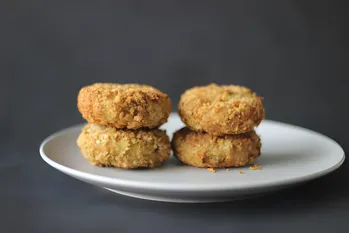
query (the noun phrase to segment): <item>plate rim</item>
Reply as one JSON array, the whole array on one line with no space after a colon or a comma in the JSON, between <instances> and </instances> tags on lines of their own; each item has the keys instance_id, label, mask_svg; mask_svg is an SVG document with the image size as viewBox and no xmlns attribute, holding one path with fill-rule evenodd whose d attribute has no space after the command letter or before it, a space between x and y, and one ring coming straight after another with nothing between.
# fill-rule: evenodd
<instances>
[{"instance_id":1,"label":"plate rim","mask_svg":"<svg viewBox=\"0 0 349 233\"><path fill-rule=\"evenodd\" d=\"M197 185L193 186L189 184L176 185L163 183L157 183L146 181L133 181L128 180L126 181L121 178L113 178L77 170L61 164L49 158L45 153L44 148L47 143L59 136L82 127L85 123L77 124L58 131L45 138L40 145L39 152L42 159L52 167L62 172L79 178L79 179L91 181L96 183L107 184L111 186L130 189L168 191L184 191L188 192L193 191L197 192L204 191L216 191L213 189L218 189L221 191L244 190L263 188L268 188L278 186L285 186L312 180L328 174L339 168L345 162L345 153L343 149L336 141L329 137L316 131L299 126L281 122L272 120L267 120L267 119L262 122L269 124L276 124L309 132L330 141L340 150L341 158L337 163L327 169L315 172L314 173L272 182L261 182L250 186L243 184L232 186L212 185ZM171 117L178 117L178 113L171 113Z\"/></svg>"}]
</instances>

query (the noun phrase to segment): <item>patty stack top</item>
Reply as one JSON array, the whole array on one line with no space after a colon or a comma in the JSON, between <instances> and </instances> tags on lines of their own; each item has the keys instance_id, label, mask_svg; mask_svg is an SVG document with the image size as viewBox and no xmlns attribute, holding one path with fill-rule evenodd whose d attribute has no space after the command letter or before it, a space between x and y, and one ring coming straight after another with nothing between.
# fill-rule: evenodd
<instances>
[{"instance_id":1,"label":"patty stack top","mask_svg":"<svg viewBox=\"0 0 349 233\"><path fill-rule=\"evenodd\" d=\"M98 83L82 88L79 93L77 106L84 119L91 123L102 125L111 126L120 129L125 129L156 128L166 122L171 112L172 105L168 95L151 86L135 84L123 84L101 83Z\"/></svg>"},{"instance_id":2,"label":"patty stack top","mask_svg":"<svg viewBox=\"0 0 349 233\"><path fill-rule=\"evenodd\" d=\"M248 88L240 86L230 85L225 85L219 86L215 84L210 84L210 85L191 88L184 93L182 95L178 106L180 117L187 127L194 131L201 132L206 132L213 135L238 134L249 132L259 125L265 116L264 108L261 98L257 96L254 92Z\"/></svg>"}]
</instances>

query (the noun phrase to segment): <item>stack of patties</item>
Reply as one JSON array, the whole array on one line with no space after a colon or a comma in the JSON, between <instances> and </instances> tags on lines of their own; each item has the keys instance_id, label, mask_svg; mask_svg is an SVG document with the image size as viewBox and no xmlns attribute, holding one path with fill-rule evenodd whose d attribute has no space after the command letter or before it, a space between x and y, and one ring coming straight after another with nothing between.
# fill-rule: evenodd
<instances>
[{"instance_id":1,"label":"stack of patties","mask_svg":"<svg viewBox=\"0 0 349 233\"><path fill-rule=\"evenodd\" d=\"M178 107L180 117L187 127L181 129L175 133L172 142L172 146L175 156L181 161L186 164L197 167L212 168L239 167L254 163L260 154L261 144L259 136L255 132L254 128L259 125L265 116L263 104L261 98L249 89L241 86L227 85L219 86L215 84L209 84L211 85L191 88L182 94Z\"/></svg>"},{"instance_id":2,"label":"stack of patties","mask_svg":"<svg viewBox=\"0 0 349 233\"><path fill-rule=\"evenodd\" d=\"M134 84L123 84L97 83L83 88L79 91L77 107L84 119L89 122L83 129L77 140L77 143L83 155L91 164L101 166L111 166L123 168L134 168L147 167L152 168L160 165L169 158L171 148L169 139L165 132L157 128L166 122L171 112L171 102L168 95L150 86Z\"/></svg>"}]
</instances>

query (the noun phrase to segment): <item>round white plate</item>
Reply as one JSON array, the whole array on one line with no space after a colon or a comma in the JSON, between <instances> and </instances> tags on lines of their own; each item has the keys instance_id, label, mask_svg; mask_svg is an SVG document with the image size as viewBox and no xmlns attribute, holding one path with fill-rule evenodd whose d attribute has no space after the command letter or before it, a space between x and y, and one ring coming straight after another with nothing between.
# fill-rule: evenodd
<instances>
[{"instance_id":1,"label":"round white plate","mask_svg":"<svg viewBox=\"0 0 349 233\"><path fill-rule=\"evenodd\" d=\"M117 193L134 197L153 200L175 202L212 202L246 198L314 179L334 171L342 164L345 158L343 149L333 140L316 132L287 124L266 120L257 128L257 133L261 136L262 144L262 154L256 163L261 166L263 170L249 170L248 167L229 169L217 169L215 174L207 170L183 165L173 157L161 167L156 169L150 169L128 170L116 168L104 168L91 165L83 158L76 144L76 140L83 125L74 126L56 133L47 138L40 146L41 157L51 166L75 178L107 189ZM184 126L177 114L173 113L170 117L168 122L162 128L166 129L169 136L176 130ZM245 173L239 175L239 170Z\"/></svg>"}]
</instances>

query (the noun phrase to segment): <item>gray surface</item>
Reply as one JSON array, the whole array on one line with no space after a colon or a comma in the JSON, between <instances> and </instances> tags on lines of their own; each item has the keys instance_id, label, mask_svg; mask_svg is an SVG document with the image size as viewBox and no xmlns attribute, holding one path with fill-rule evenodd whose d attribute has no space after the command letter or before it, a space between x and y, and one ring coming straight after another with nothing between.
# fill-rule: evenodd
<instances>
[{"instance_id":1,"label":"gray surface","mask_svg":"<svg viewBox=\"0 0 349 233\"><path fill-rule=\"evenodd\" d=\"M335 139L348 151L349 147L347 132L349 124L348 59L348 16L345 6L337 1L314 1L307 3L300 1L200 1L199 5L191 1L163 1L153 2L125 1L66 3L59 1L14 1L4 0L0 8L1 48L0 122L1 128L0 153L0 232L122 232L221 232L275 231L282 232L343 232L348 231L349 200L347 163L337 172L329 176L299 187L256 199L225 204L185 205L156 203L121 197L70 178L52 169L39 158L38 145L49 133L83 121L76 110L76 94L81 86L95 81L140 82L156 86L169 94L175 104L181 92L193 85L204 84L214 81L218 83L235 83L249 86L265 98L265 105L268 118L300 125L323 133Z\"/></svg>"}]
</instances>

